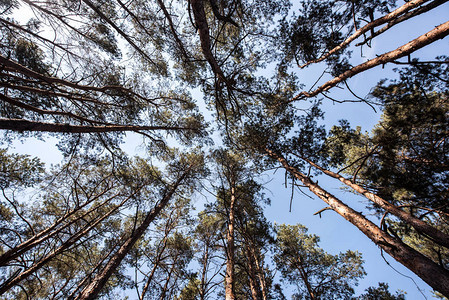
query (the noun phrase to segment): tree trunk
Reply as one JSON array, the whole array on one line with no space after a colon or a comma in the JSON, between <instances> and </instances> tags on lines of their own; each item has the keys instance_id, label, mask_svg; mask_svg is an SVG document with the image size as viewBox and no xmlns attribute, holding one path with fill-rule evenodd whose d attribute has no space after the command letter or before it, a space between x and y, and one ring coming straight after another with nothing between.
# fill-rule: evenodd
<instances>
[{"instance_id":1,"label":"tree trunk","mask_svg":"<svg viewBox=\"0 0 449 300\"><path fill-rule=\"evenodd\" d=\"M14 277L7 280L0 288L0 295L1 295L11 288L19 283L35 272L52 259L63 252L74 244L94 228L101 222L107 218L128 200L128 198L112 209L106 214L96 220L93 224L85 226L82 230L77 233L73 235L58 248L43 258L26 270L22 272L18 275Z\"/></svg>"},{"instance_id":2,"label":"tree trunk","mask_svg":"<svg viewBox=\"0 0 449 300\"><path fill-rule=\"evenodd\" d=\"M7 251L0 256L0 266L5 266L9 262L39 244L47 240L53 236L77 221L83 218L89 214L93 211L104 205L114 198L116 196L113 196L95 207L90 209L86 212L80 216L73 220L72 220L56 229L55 228L66 220L75 213L96 199L96 197L79 206L67 213L62 217L56 221L50 226L17 246ZM135 194L134 192L128 199Z\"/></svg>"},{"instance_id":3,"label":"tree trunk","mask_svg":"<svg viewBox=\"0 0 449 300\"><path fill-rule=\"evenodd\" d=\"M449 236L443 232L423 221L406 212L380 197L375 194L370 192L352 181L338 174L323 168L314 163L307 159L303 159L313 166L320 170L327 175L336 179L337 179L357 192L361 194L374 203L388 212L410 225L414 228L420 233L424 234L431 238L431 240L440 245L449 249Z\"/></svg>"},{"instance_id":4,"label":"tree trunk","mask_svg":"<svg viewBox=\"0 0 449 300\"><path fill-rule=\"evenodd\" d=\"M317 299L316 295L311 285L309 280L308 275L304 270L302 262L302 260L299 256L296 261L295 264L302 279L305 285L311 299L313 300Z\"/></svg>"},{"instance_id":5,"label":"tree trunk","mask_svg":"<svg viewBox=\"0 0 449 300\"><path fill-rule=\"evenodd\" d=\"M267 300L268 290L267 292L266 282L265 273L263 269L263 262L264 261L260 262L255 250L253 249L251 250L256 267L257 277L258 277L261 290L262 294L262 298L263 300Z\"/></svg>"},{"instance_id":6,"label":"tree trunk","mask_svg":"<svg viewBox=\"0 0 449 300\"><path fill-rule=\"evenodd\" d=\"M18 119L6 119L0 118L0 129L10 130L22 132L26 131L35 132L45 132L68 133L95 133L118 132L131 131L135 132L153 130L171 131L188 130L195 130L194 128L184 127L158 126L117 125L94 126L86 125L78 125L62 124L33 121Z\"/></svg>"},{"instance_id":7,"label":"tree trunk","mask_svg":"<svg viewBox=\"0 0 449 300\"><path fill-rule=\"evenodd\" d=\"M147 292L151 282L157 269L159 265L162 260L162 254L164 253L167 243L167 239L165 236L164 241L161 251L159 251L159 252L156 259L154 263L154 265L142 291L142 292L139 298L141 300L143 300L146 293Z\"/></svg>"},{"instance_id":8,"label":"tree trunk","mask_svg":"<svg viewBox=\"0 0 449 300\"><path fill-rule=\"evenodd\" d=\"M367 32L381 25L396 19L403 14L430 0L411 0L395 10L382 17L370 22L361 28L357 30L343 42L326 53L319 58L314 60L309 61L298 67L303 68L311 64L320 62L324 60L333 54L340 51L346 47L353 41Z\"/></svg>"},{"instance_id":9,"label":"tree trunk","mask_svg":"<svg viewBox=\"0 0 449 300\"><path fill-rule=\"evenodd\" d=\"M227 236L227 246L226 250L227 258L226 265L225 288L225 300L235 300L234 287L234 263L235 265L234 258L234 236L235 214L235 203L236 199L235 182L232 178L231 181L231 194L228 225Z\"/></svg>"},{"instance_id":10,"label":"tree trunk","mask_svg":"<svg viewBox=\"0 0 449 300\"><path fill-rule=\"evenodd\" d=\"M177 258L176 256L175 258L169 272L167 278L166 276L166 280L160 296L159 300L162 300L166 299L166 295L168 288L169 283L176 266Z\"/></svg>"},{"instance_id":11,"label":"tree trunk","mask_svg":"<svg viewBox=\"0 0 449 300\"><path fill-rule=\"evenodd\" d=\"M190 171L191 167L189 167L179 178L162 199L150 212L148 212L144 220L139 227L134 230L132 234L109 261L105 267L81 293L76 299L84 300L89 299L95 299L103 288L110 277L116 270L124 258L132 248L139 238L143 235L150 224L164 207L165 207L181 183L183 181Z\"/></svg>"},{"instance_id":12,"label":"tree trunk","mask_svg":"<svg viewBox=\"0 0 449 300\"><path fill-rule=\"evenodd\" d=\"M348 206L331 194L326 191L295 168L289 165L285 158L266 148L266 152L268 156L280 162L285 169L293 176L302 182L311 191L331 207L335 211L358 228L360 230L377 245L395 259L413 272L437 291L443 294L444 296L449 297L449 271L438 265L414 249L405 244L399 239L389 235L361 214Z\"/></svg>"},{"instance_id":13,"label":"tree trunk","mask_svg":"<svg viewBox=\"0 0 449 300\"><path fill-rule=\"evenodd\" d=\"M249 243L246 243L246 252L247 260L248 266L247 264L248 270L249 276L248 276L252 298L253 300L257 300L259 299L258 294L256 287L256 277L254 265L254 260L253 260L250 248Z\"/></svg>"},{"instance_id":14,"label":"tree trunk","mask_svg":"<svg viewBox=\"0 0 449 300\"><path fill-rule=\"evenodd\" d=\"M205 246L203 258L203 262L201 279L201 283L199 292L200 296L200 300L205 300L207 288L207 282L206 284L207 276L207 270L209 255L209 245L207 244L205 244Z\"/></svg>"}]
</instances>

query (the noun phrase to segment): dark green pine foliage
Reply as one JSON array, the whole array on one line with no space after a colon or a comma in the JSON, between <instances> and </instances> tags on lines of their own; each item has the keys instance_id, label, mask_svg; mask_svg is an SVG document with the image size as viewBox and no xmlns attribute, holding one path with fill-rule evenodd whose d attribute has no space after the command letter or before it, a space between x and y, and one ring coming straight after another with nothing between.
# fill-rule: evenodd
<instances>
[{"instance_id":1,"label":"dark green pine foliage","mask_svg":"<svg viewBox=\"0 0 449 300\"><path fill-rule=\"evenodd\" d=\"M332 129L326 143L330 153L330 163L341 168L356 181L394 204L408 206L412 209L422 207L448 212L449 164L449 150L447 140L449 124L447 97L448 91L448 70L446 64L420 64L416 61L414 66L399 71L399 80L388 83L383 81L374 88L371 94L374 100L378 101L383 108L382 118L371 133L364 133L359 129L352 129L344 122L339 126Z\"/></svg>"},{"instance_id":2,"label":"dark green pine foliage","mask_svg":"<svg viewBox=\"0 0 449 300\"><path fill-rule=\"evenodd\" d=\"M378 287L370 287L365 290L365 293L357 297L351 299L358 300L402 300L406 299L404 294L400 292L396 292L395 294L391 294L389 290L388 289L388 284L384 283L380 283L379 282Z\"/></svg>"},{"instance_id":3,"label":"dark green pine foliage","mask_svg":"<svg viewBox=\"0 0 449 300\"><path fill-rule=\"evenodd\" d=\"M297 287L297 293L295 299L347 299L355 293L353 287L357 285L358 281L366 274L362 266L363 261L360 253L348 250L347 252L334 255L326 253L323 249L318 246L319 238L315 235L311 234L307 234L307 228L301 225L288 225L282 224L276 226L276 239L274 260L278 269L285 280Z\"/></svg>"}]
</instances>

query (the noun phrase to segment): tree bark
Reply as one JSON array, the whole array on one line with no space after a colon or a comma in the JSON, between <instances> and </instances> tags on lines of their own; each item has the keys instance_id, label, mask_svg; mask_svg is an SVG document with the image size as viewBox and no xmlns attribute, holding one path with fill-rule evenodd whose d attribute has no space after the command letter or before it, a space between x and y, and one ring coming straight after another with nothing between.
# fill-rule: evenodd
<instances>
[{"instance_id":1,"label":"tree bark","mask_svg":"<svg viewBox=\"0 0 449 300\"><path fill-rule=\"evenodd\" d=\"M167 237L164 237L164 239L162 247L158 253L152 269L147 279L144 287L139 297L140 300L143 300L146 293L147 292L155 273L160 263L163 259L162 260L162 255L163 255L166 248L167 242Z\"/></svg>"},{"instance_id":2,"label":"tree bark","mask_svg":"<svg viewBox=\"0 0 449 300\"><path fill-rule=\"evenodd\" d=\"M354 225L377 245L395 259L413 272L437 291L443 294L444 296L449 297L449 271L448 271L414 249L404 243L399 239L389 235L361 214L348 206L331 194L322 188L316 183L293 167L289 165L285 158L269 149L265 149L267 155L276 160L293 176L302 182L313 193L329 205L332 209Z\"/></svg>"},{"instance_id":3,"label":"tree bark","mask_svg":"<svg viewBox=\"0 0 449 300\"><path fill-rule=\"evenodd\" d=\"M205 57L212 69L212 70L217 77L224 82L227 81L223 72L215 58L212 52L211 47L211 42L208 23L207 22L206 14L204 8L204 0L190 0L195 21L196 26L200 37L201 47L204 57Z\"/></svg>"},{"instance_id":4,"label":"tree bark","mask_svg":"<svg viewBox=\"0 0 449 300\"><path fill-rule=\"evenodd\" d=\"M231 189L230 202L229 215L227 235L227 245L226 250L227 258L226 265L225 288L225 300L235 300L234 287L234 264L235 266L234 257L234 250L235 252L234 243L234 236L235 214L235 207L236 197L235 182L233 178L230 181L230 191Z\"/></svg>"},{"instance_id":5,"label":"tree bark","mask_svg":"<svg viewBox=\"0 0 449 300\"><path fill-rule=\"evenodd\" d=\"M205 300L207 288L207 269L209 257L209 247L206 243L204 247L204 252L202 266L201 283L199 292L200 296L200 300Z\"/></svg>"},{"instance_id":6,"label":"tree bark","mask_svg":"<svg viewBox=\"0 0 449 300\"><path fill-rule=\"evenodd\" d=\"M256 287L256 278L253 256L252 258L250 247L248 243L246 243L246 248L247 264L249 276L248 276L252 298L253 300L257 300L259 299L258 294Z\"/></svg>"},{"instance_id":7,"label":"tree bark","mask_svg":"<svg viewBox=\"0 0 449 300\"><path fill-rule=\"evenodd\" d=\"M253 248L251 252L252 252L253 257L256 267L256 271L260 286L262 294L262 300L267 300L268 294L266 283L265 273L263 269L263 262L264 261L260 262L258 256Z\"/></svg>"},{"instance_id":8,"label":"tree bark","mask_svg":"<svg viewBox=\"0 0 449 300\"><path fill-rule=\"evenodd\" d=\"M61 224L65 221L71 216L78 211L96 199L97 197L85 202L83 205L79 206L67 213L62 217L56 221L50 226L17 246L7 251L0 256L0 266L5 266L9 262L35 246L47 240L53 236L77 221L85 217L93 211L106 204L111 200L118 195L115 195L102 203L90 209L86 212L75 219L71 220L65 224L57 228L56 227ZM134 192L128 199L135 194Z\"/></svg>"},{"instance_id":9,"label":"tree bark","mask_svg":"<svg viewBox=\"0 0 449 300\"><path fill-rule=\"evenodd\" d=\"M74 244L94 228L101 222L107 218L128 200L128 198L112 209L107 213L96 220L91 224L86 226L80 231L72 236L59 247L55 250L43 258L26 270L22 272L16 276L7 280L0 288L0 295L4 294L8 290L12 287L18 284L40 268L52 259L63 252Z\"/></svg>"},{"instance_id":10,"label":"tree bark","mask_svg":"<svg viewBox=\"0 0 449 300\"><path fill-rule=\"evenodd\" d=\"M300 276L304 283L311 299L313 300L317 299L317 298L313 289L311 285L309 280L308 275L305 271L303 267L302 261L301 257L298 257L295 263L297 269L300 275Z\"/></svg>"}]
</instances>

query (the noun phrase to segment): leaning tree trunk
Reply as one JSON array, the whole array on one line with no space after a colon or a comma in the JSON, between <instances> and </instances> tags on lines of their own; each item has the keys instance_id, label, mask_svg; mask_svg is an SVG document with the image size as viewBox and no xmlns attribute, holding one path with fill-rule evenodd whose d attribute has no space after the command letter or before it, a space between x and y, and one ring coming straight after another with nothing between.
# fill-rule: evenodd
<instances>
[{"instance_id":1,"label":"leaning tree trunk","mask_svg":"<svg viewBox=\"0 0 449 300\"><path fill-rule=\"evenodd\" d=\"M449 297L449 271L440 266L419 252L404 243L398 238L389 235L360 213L354 210L335 197L322 188L308 177L300 172L295 168L289 165L285 158L267 148L265 153L270 157L280 162L285 169L293 176L302 182L312 192L330 206L330 208L339 214L354 225L377 245L395 259L413 272L437 291L443 294L444 296Z\"/></svg>"},{"instance_id":2,"label":"leaning tree trunk","mask_svg":"<svg viewBox=\"0 0 449 300\"><path fill-rule=\"evenodd\" d=\"M13 248L7 251L0 256L0 266L4 266L24 253L36 246L42 243L52 237L79 220L81 220L92 212L108 203L118 195L114 195L114 196L107 199L100 204L90 209L74 219L68 220L70 217L82 209L87 205L97 199L96 197L73 209L62 217L55 221L52 225L25 241ZM127 198L130 199L135 193L134 193ZM68 222L64 224L64 222ZM57 226L62 225L59 227Z\"/></svg>"},{"instance_id":3,"label":"leaning tree trunk","mask_svg":"<svg viewBox=\"0 0 449 300\"><path fill-rule=\"evenodd\" d=\"M190 167L180 176L176 182L164 196L160 202L149 212L147 214L144 220L139 227L135 229L131 235L124 243L103 269L81 293L76 299L84 300L89 299L96 299L98 295L110 277L116 270L124 258L129 252L137 241L144 233L154 219L167 204L172 197L176 190L187 176L190 171L191 167Z\"/></svg>"},{"instance_id":4,"label":"leaning tree trunk","mask_svg":"<svg viewBox=\"0 0 449 300\"><path fill-rule=\"evenodd\" d=\"M389 213L395 216L415 228L419 233L423 234L439 245L449 249L449 235L448 235L418 218L417 218L387 201L350 180L338 174L323 168L308 159L302 158L307 162L329 176L339 180L340 181L365 197Z\"/></svg>"},{"instance_id":5,"label":"leaning tree trunk","mask_svg":"<svg viewBox=\"0 0 449 300\"><path fill-rule=\"evenodd\" d=\"M19 284L23 280L27 278L34 273L51 260L57 256L65 251L86 235L100 223L107 218L125 203L129 198L126 198L122 202L113 208L107 213L99 218L93 221L93 224L87 225L81 230L77 233L73 235L68 239L59 247L55 250L44 257L34 264L29 268L15 276L10 278L0 286L0 296L14 286Z\"/></svg>"}]
</instances>

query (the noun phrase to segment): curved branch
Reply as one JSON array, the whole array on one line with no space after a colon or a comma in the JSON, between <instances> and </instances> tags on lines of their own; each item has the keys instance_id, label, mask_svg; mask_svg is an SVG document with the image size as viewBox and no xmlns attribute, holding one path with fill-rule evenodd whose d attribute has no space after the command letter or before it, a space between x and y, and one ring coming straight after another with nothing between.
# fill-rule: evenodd
<instances>
[{"instance_id":1,"label":"curved branch","mask_svg":"<svg viewBox=\"0 0 449 300\"><path fill-rule=\"evenodd\" d=\"M211 41L210 37L209 28L206 17L203 0L190 0L194 17L196 27L198 28L198 32L200 37L201 45L202 50L203 54L210 65L214 73L220 80L225 82L227 81L222 70L221 69L214 56L211 49Z\"/></svg>"},{"instance_id":2,"label":"curved branch","mask_svg":"<svg viewBox=\"0 0 449 300\"><path fill-rule=\"evenodd\" d=\"M312 92L303 91L288 101L291 102L305 98L308 98L316 96L321 93L326 91L347 79L357 74L377 66L388 63L410 54L419 49L447 36L449 33L449 21L436 27L432 30L424 34L404 45L396 49L381 55L376 58L369 60L346 71L340 75L330 80Z\"/></svg>"},{"instance_id":3,"label":"curved branch","mask_svg":"<svg viewBox=\"0 0 449 300\"><path fill-rule=\"evenodd\" d=\"M436 0L426 5L415 10L411 11L408 12L396 19L392 20L386 25L377 31L372 33L370 37L366 38L365 40L361 42L356 44L355 46L360 46L367 43L373 39L374 37L378 36L386 31L395 25L400 23L406 20L426 12L439 6L447 2L449 0Z\"/></svg>"},{"instance_id":4,"label":"curved branch","mask_svg":"<svg viewBox=\"0 0 449 300\"><path fill-rule=\"evenodd\" d=\"M311 64L320 62L324 60L333 54L341 50L347 46L353 41L365 33L369 31L378 26L388 22L396 18L402 14L412 9L425 2L430 0L413 0L406 3L397 9L390 13L369 23L356 31L344 41L340 44L319 58L308 62L300 66L301 69Z\"/></svg>"}]
</instances>

